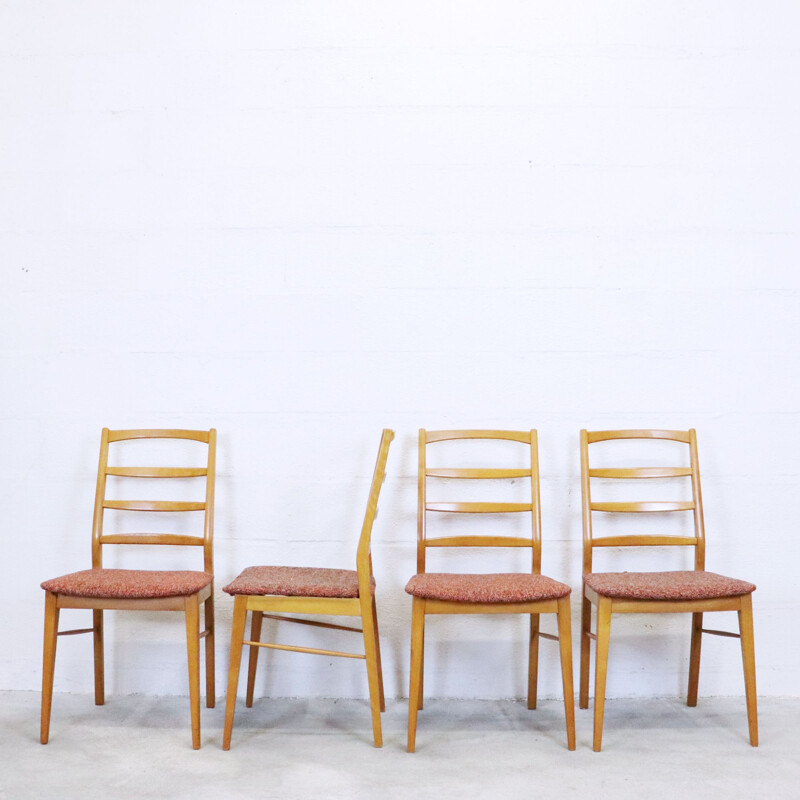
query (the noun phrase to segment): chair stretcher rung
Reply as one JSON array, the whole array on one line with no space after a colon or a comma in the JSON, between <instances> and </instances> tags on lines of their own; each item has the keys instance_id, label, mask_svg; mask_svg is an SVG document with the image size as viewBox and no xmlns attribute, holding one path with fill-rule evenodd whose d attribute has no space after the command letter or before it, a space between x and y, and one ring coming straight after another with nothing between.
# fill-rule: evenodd
<instances>
[{"instance_id":1,"label":"chair stretcher rung","mask_svg":"<svg viewBox=\"0 0 800 800\"><path fill-rule=\"evenodd\" d=\"M264 613L263 618L300 624L304 624L312 626L340 630L363 633L363 629L358 627L348 626L314 620L305 619Z\"/></svg>"},{"instance_id":2,"label":"chair stretcher rung","mask_svg":"<svg viewBox=\"0 0 800 800\"><path fill-rule=\"evenodd\" d=\"M545 633L540 631L538 634L539 637L542 638L553 641L559 641L559 637L556 635Z\"/></svg>"},{"instance_id":3,"label":"chair stretcher rung","mask_svg":"<svg viewBox=\"0 0 800 800\"><path fill-rule=\"evenodd\" d=\"M300 652L321 655L362 659L367 657L363 654L355 654L345 652L303 647L251 641L244 641L242 645L248 645L295 652Z\"/></svg>"},{"instance_id":4,"label":"chair stretcher rung","mask_svg":"<svg viewBox=\"0 0 800 800\"><path fill-rule=\"evenodd\" d=\"M596 640L596 634L595 634L591 632L587 632L586 635L587 635L589 639L597 641Z\"/></svg>"},{"instance_id":5,"label":"chair stretcher rung","mask_svg":"<svg viewBox=\"0 0 800 800\"><path fill-rule=\"evenodd\" d=\"M74 635L78 634L91 633L95 630L92 628L83 628L81 629L74 629L62 631L58 631L57 634L59 636Z\"/></svg>"},{"instance_id":6,"label":"chair stretcher rung","mask_svg":"<svg viewBox=\"0 0 800 800\"><path fill-rule=\"evenodd\" d=\"M723 631L712 629L701 629L702 633L727 637L734 638L741 638L740 634L733 632Z\"/></svg>"}]
</instances>

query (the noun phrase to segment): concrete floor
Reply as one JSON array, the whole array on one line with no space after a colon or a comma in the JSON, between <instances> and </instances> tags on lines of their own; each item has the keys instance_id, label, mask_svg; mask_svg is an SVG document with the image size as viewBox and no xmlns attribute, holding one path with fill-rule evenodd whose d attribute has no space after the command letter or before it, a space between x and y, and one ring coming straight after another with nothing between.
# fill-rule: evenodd
<instances>
[{"instance_id":1,"label":"concrete floor","mask_svg":"<svg viewBox=\"0 0 800 800\"><path fill-rule=\"evenodd\" d=\"M591 711L577 711L578 750L567 751L561 702L543 701L535 712L513 701L429 700L420 715L416 754L405 753L406 702L390 701L384 717L384 748L373 748L367 702L348 700L258 700L251 710L238 704L231 751L220 750L224 705L202 711L202 750L191 750L187 697L110 696L105 707L95 707L89 695L56 694L49 745L38 743L39 693L0 691L0 798L4 800L189 798L193 800L253 798L467 798L471 797L528 798L668 798L715 800L800 798L800 699L762 698L759 702L761 747L749 747L744 698L701 698L697 708L689 709L678 699L608 700L602 754L591 751Z\"/></svg>"}]
</instances>

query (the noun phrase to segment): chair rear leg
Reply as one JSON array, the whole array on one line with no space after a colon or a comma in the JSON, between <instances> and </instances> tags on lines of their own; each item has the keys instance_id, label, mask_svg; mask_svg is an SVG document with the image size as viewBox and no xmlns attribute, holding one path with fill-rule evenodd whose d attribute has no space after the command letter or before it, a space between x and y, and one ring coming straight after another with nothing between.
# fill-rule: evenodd
<instances>
[{"instance_id":1,"label":"chair rear leg","mask_svg":"<svg viewBox=\"0 0 800 800\"><path fill-rule=\"evenodd\" d=\"M215 636L214 605L213 588L212 593L204 604L204 611L205 639L204 643L205 653L206 685L206 708L215 708Z\"/></svg>"},{"instance_id":2,"label":"chair rear leg","mask_svg":"<svg viewBox=\"0 0 800 800\"><path fill-rule=\"evenodd\" d=\"M591 613L592 605L590 600L584 596L582 600L581 625L580 648L580 673L579 696L579 707L583 709L588 708L589 700L590 660L591 655L590 650L591 640L590 636L591 626Z\"/></svg>"},{"instance_id":3,"label":"chair rear leg","mask_svg":"<svg viewBox=\"0 0 800 800\"><path fill-rule=\"evenodd\" d=\"M595 680L594 715L593 750L597 752L601 751L606 681L610 632L611 610L611 601L601 597L598 603L597 620Z\"/></svg>"},{"instance_id":4,"label":"chair rear leg","mask_svg":"<svg viewBox=\"0 0 800 800\"><path fill-rule=\"evenodd\" d=\"M234 601L234 606L230 654L230 663L226 697L226 707L223 738L223 750L229 750L231 739L242 653L247 610L247 595L236 595ZM261 616L261 612L253 612L253 616L257 613Z\"/></svg>"},{"instance_id":5,"label":"chair rear leg","mask_svg":"<svg viewBox=\"0 0 800 800\"><path fill-rule=\"evenodd\" d=\"M413 597L412 614L411 653L409 697L408 732L407 752L414 752L418 711L421 706L422 681L425 601L419 598Z\"/></svg>"},{"instance_id":6,"label":"chair rear leg","mask_svg":"<svg viewBox=\"0 0 800 800\"><path fill-rule=\"evenodd\" d=\"M254 699L254 692L255 682L259 653L261 648L255 645L251 645L249 649L249 659L246 698L246 707L252 707ZM262 625L263 619L263 612L254 610L251 614L251 633L250 640L254 642L259 642L261 638Z\"/></svg>"},{"instance_id":7,"label":"chair rear leg","mask_svg":"<svg viewBox=\"0 0 800 800\"><path fill-rule=\"evenodd\" d=\"M536 709L537 702L538 669L539 647L539 636L540 614L530 614L529 651L528 678L528 692L527 705L528 709Z\"/></svg>"},{"instance_id":8,"label":"chair rear leg","mask_svg":"<svg viewBox=\"0 0 800 800\"><path fill-rule=\"evenodd\" d=\"M753 747L758 746L758 730L755 662L752 605L751 595L742 596L741 610L738 612L744 673L746 698L750 742Z\"/></svg>"},{"instance_id":9,"label":"chair rear leg","mask_svg":"<svg viewBox=\"0 0 800 800\"><path fill-rule=\"evenodd\" d=\"M571 616L569 596L558 599L557 619L558 623L562 678L568 746L568 750L575 750L576 745L575 734L574 707L573 671L572 656L571 625Z\"/></svg>"},{"instance_id":10,"label":"chair rear leg","mask_svg":"<svg viewBox=\"0 0 800 800\"><path fill-rule=\"evenodd\" d=\"M697 704L701 650L702 636L703 612L696 612L692 614L692 624L690 654L689 674L687 696L687 705L693 708Z\"/></svg>"},{"instance_id":11,"label":"chair rear leg","mask_svg":"<svg viewBox=\"0 0 800 800\"><path fill-rule=\"evenodd\" d=\"M57 605L57 596L48 592L45 599L45 608L43 654L42 692L41 705L41 725L40 740L43 745L49 741L49 731L52 701L53 685L59 615L59 609Z\"/></svg>"},{"instance_id":12,"label":"chair rear leg","mask_svg":"<svg viewBox=\"0 0 800 800\"><path fill-rule=\"evenodd\" d=\"M95 705L104 705L104 629L103 624L104 622L102 609L93 609L93 642L94 664L94 679Z\"/></svg>"},{"instance_id":13,"label":"chair rear leg","mask_svg":"<svg viewBox=\"0 0 800 800\"><path fill-rule=\"evenodd\" d=\"M361 617L365 651L365 657L369 690L374 742L375 747L382 747L381 712L381 691L379 674L380 668L378 661L378 647L375 632L375 618L373 614L374 605L372 601L362 600L362 613Z\"/></svg>"},{"instance_id":14,"label":"chair rear leg","mask_svg":"<svg viewBox=\"0 0 800 800\"><path fill-rule=\"evenodd\" d=\"M197 595L193 595L185 599L185 615L189 684L192 745L195 750L200 749L200 703L199 699L200 693L199 638L199 604Z\"/></svg>"},{"instance_id":15,"label":"chair rear leg","mask_svg":"<svg viewBox=\"0 0 800 800\"><path fill-rule=\"evenodd\" d=\"M384 685L383 682L379 632L376 602L373 595L372 602L372 617L374 632L378 678L380 697L380 711L384 712L386 708L385 703Z\"/></svg>"}]
</instances>

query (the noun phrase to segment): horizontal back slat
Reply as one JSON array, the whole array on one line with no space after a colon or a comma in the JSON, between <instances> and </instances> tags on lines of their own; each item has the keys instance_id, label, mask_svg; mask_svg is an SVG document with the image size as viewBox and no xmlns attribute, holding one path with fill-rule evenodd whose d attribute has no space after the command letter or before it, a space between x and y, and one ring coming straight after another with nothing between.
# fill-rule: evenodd
<instances>
[{"instance_id":1,"label":"horizontal back slat","mask_svg":"<svg viewBox=\"0 0 800 800\"><path fill-rule=\"evenodd\" d=\"M113 476L149 478L175 478L198 477L204 476L208 473L206 468L183 468L161 467L106 467L106 474Z\"/></svg>"},{"instance_id":2,"label":"horizontal back slat","mask_svg":"<svg viewBox=\"0 0 800 800\"><path fill-rule=\"evenodd\" d=\"M691 468L677 467L648 467L644 468L599 468L589 469L589 477L620 479L657 478L674 477L685 477L691 475Z\"/></svg>"},{"instance_id":3,"label":"horizontal back slat","mask_svg":"<svg viewBox=\"0 0 800 800\"><path fill-rule=\"evenodd\" d=\"M426 547L533 547L532 538L479 535L464 535L460 536L427 538L424 543Z\"/></svg>"},{"instance_id":4,"label":"horizontal back slat","mask_svg":"<svg viewBox=\"0 0 800 800\"><path fill-rule=\"evenodd\" d=\"M132 429L128 430L113 430L108 432L108 441L113 442L136 439L145 439L168 438L192 440L205 443L209 443L209 432L205 431L176 429Z\"/></svg>"},{"instance_id":5,"label":"horizontal back slat","mask_svg":"<svg viewBox=\"0 0 800 800\"><path fill-rule=\"evenodd\" d=\"M111 534L100 536L100 544L134 544L169 545L192 546L204 546L204 538L201 536L196 536L180 534Z\"/></svg>"},{"instance_id":6,"label":"horizontal back slat","mask_svg":"<svg viewBox=\"0 0 800 800\"><path fill-rule=\"evenodd\" d=\"M693 501L645 501L643 502L592 502L590 506L591 510L596 511L614 512L637 513L651 513L693 510L695 506Z\"/></svg>"},{"instance_id":7,"label":"horizontal back slat","mask_svg":"<svg viewBox=\"0 0 800 800\"><path fill-rule=\"evenodd\" d=\"M530 476L531 472L530 469L477 468L476 468L427 468L425 474L429 477L471 479L514 478Z\"/></svg>"},{"instance_id":8,"label":"horizontal back slat","mask_svg":"<svg viewBox=\"0 0 800 800\"><path fill-rule=\"evenodd\" d=\"M630 439L661 439L677 441L689 444L690 438L688 431L661 430L655 429L632 429L630 430L621 430L591 431L587 432L588 443L592 443L609 440Z\"/></svg>"},{"instance_id":9,"label":"horizontal back slat","mask_svg":"<svg viewBox=\"0 0 800 800\"><path fill-rule=\"evenodd\" d=\"M425 508L429 511L464 513L503 513L532 511L532 503L490 502L435 502L426 504Z\"/></svg>"},{"instance_id":10,"label":"horizontal back slat","mask_svg":"<svg viewBox=\"0 0 800 800\"><path fill-rule=\"evenodd\" d=\"M697 544L698 540L696 537L671 535L619 535L615 536L594 537L592 541L593 546L602 547L645 546L692 546Z\"/></svg>"},{"instance_id":11,"label":"horizontal back slat","mask_svg":"<svg viewBox=\"0 0 800 800\"><path fill-rule=\"evenodd\" d=\"M157 501L105 500L103 503L103 508L109 509L139 511L159 511L168 512L201 511L205 509L205 502L167 501Z\"/></svg>"},{"instance_id":12,"label":"horizontal back slat","mask_svg":"<svg viewBox=\"0 0 800 800\"><path fill-rule=\"evenodd\" d=\"M429 443L451 440L468 439L491 439L515 441L525 443L530 443L530 433L523 431L479 430L447 430L431 431L429 430L425 432L426 441Z\"/></svg>"}]
</instances>

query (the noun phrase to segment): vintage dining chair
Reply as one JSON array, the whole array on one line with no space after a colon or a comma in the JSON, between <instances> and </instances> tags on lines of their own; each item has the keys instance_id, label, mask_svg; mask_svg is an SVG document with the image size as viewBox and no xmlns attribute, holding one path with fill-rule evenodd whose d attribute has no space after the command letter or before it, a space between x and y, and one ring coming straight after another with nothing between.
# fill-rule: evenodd
<instances>
[{"instance_id":1,"label":"vintage dining chair","mask_svg":"<svg viewBox=\"0 0 800 800\"><path fill-rule=\"evenodd\" d=\"M46 581L41 586L46 591L41 720L41 743L48 743L57 637L77 633L93 633L95 704L104 705L103 610L179 611L184 613L187 642L192 739L193 749L200 748L200 689L199 640L205 637L206 705L213 709L215 700L214 663L213 532L216 430L115 430L103 429L102 433L92 532L92 568ZM117 569L103 568L103 547L107 545L184 545L202 547L204 571ZM174 440L188 440L207 445L203 467L113 466L109 464L109 446L132 440ZM185 479L202 478L204 483L202 502L109 499L107 488L107 477L147 479L157 482ZM105 512L166 512L172 515L188 512L203 512L202 533L107 533L104 529ZM58 631L60 610L65 609L93 609L93 624L91 628ZM198 631L201 605L204 610L204 632Z\"/></svg>"},{"instance_id":2,"label":"vintage dining chair","mask_svg":"<svg viewBox=\"0 0 800 800\"><path fill-rule=\"evenodd\" d=\"M376 747L382 747L381 713L385 708L375 591L370 546L372 530L378 507L379 494L384 480L389 448L394 436L394 431L383 429L356 555L356 570L308 567L254 566L244 569L236 579L222 590L234 597L234 604L230 659L223 741L224 751L230 747L243 645L249 645L249 661L246 706L252 707L258 655L260 647L328 656L364 659L366 663L374 741ZM265 616L270 619L319 627L363 633L364 654L262 642L261 637L262 622ZM286 614L361 617L361 628L314 620L285 616ZM247 611L251 612L251 640L244 640Z\"/></svg>"},{"instance_id":3,"label":"vintage dining chair","mask_svg":"<svg viewBox=\"0 0 800 800\"><path fill-rule=\"evenodd\" d=\"M751 594L756 588L753 584L705 571L705 546L703 512L695 431L648 430L581 431L581 465L584 544L583 549L583 588L581 642L580 708L588 708L590 640L596 641L595 692L593 750L601 750L611 615L615 613L692 613L691 641L687 705L695 707L697 700L702 633L741 638L750 744L758 745L755 667ZM694 569L689 571L647 572L593 572L592 558L595 547L688 546L694 548ZM684 444L688 449L688 466L664 466L591 468L589 460L589 447L607 441L606 449L615 447L621 440L652 440L664 440ZM667 512L691 512L694 529L690 535L660 534L630 534L595 536L593 532L593 515L660 514ZM644 479L690 479L691 499L675 501L594 502L591 488L603 480L628 487ZM703 612L727 610L738 612L739 634L703 628ZM590 633L592 606L597 606L596 634Z\"/></svg>"},{"instance_id":4,"label":"vintage dining chair","mask_svg":"<svg viewBox=\"0 0 800 800\"><path fill-rule=\"evenodd\" d=\"M412 630L407 751L414 753L418 710L423 708L423 682L425 619L427 614L529 614L528 708L536 709L539 638L559 640L568 748L574 751L575 741L569 586L541 574L541 533L537 431L470 430L430 431L420 429L419 436L417 574L409 580L405 591L412 595ZM426 572L426 550L432 547L462 548L483 547L529 548L531 552L531 571L522 573L463 574ZM528 450L524 468L432 468L427 466L427 451L430 445L453 440L500 440L518 443ZM431 537L427 534L429 513L444 514L491 516L521 513L530 515L530 535L514 536L491 534ZM433 502L428 499L428 482L442 479L467 480L475 491L481 485L497 490L499 481L512 482L524 479L526 498L525 502ZM540 632L539 618L541 613L556 613L558 636Z\"/></svg>"}]
</instances>

